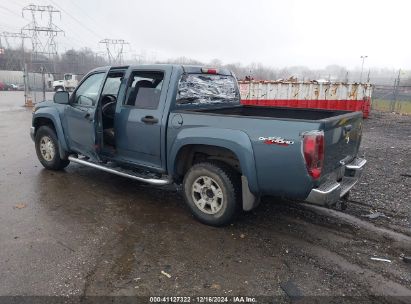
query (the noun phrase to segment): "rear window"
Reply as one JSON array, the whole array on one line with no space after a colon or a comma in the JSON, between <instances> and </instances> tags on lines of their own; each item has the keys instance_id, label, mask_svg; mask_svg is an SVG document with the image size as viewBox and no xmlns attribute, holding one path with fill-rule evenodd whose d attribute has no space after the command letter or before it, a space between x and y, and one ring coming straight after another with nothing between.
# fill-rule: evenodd
<instances>
[{"instance_id":1,"label":"rear window","mask_svg":"<svg viewBox=\"0 0 411 304\"><path fill-rule=\"evenodd\" d=\"M177 105L202 105L207 104L230 103L239 103L239 95L235 78L231 76L207 74L184 74L180 77L176 102Z\"/></svg>"}]
</instances>

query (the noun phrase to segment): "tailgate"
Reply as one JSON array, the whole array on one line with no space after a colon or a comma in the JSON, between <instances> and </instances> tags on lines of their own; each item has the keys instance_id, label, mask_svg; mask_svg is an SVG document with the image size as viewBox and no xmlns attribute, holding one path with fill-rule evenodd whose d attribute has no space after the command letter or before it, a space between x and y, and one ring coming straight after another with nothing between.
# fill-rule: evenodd
<instances>
[{"instance_id":1,"label":"tailgate","mask_svg":"<svg viewBox=\"0 0 411 304\"><path fill-rule=\"evenodd\" d=\"M322 176L323 176L334 171L338 168L354 159L358 152L361 140L362 132L362 112L354 112L352 113L344 114L326 119L323 126L325 143L323 172Z\"/></svg>"}]
</instances>

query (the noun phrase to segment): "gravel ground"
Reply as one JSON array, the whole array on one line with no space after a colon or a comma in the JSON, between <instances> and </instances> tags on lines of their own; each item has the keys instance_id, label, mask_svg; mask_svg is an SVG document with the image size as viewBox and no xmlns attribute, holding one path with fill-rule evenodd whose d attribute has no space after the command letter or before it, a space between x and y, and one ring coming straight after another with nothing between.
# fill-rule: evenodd
<instances>
[{"instance_id":1,"label":"gravel ground","mask_svg":"<svg viewBox=\"0 0 411 304\"><path fill-rule=\"evenodd\" d=\"M368 161L364 174L359 182L355 187L350 196L349 207L346 212L370 221L378 225L382 225L411 235L411 121L411 116L404 116L392 113L372 112L370 119L365 120L364 127L364 133L360 153L365 156ZM384 215L374 219L369 219L363 215L381 212Z\"/></svg>"}]
</instances>

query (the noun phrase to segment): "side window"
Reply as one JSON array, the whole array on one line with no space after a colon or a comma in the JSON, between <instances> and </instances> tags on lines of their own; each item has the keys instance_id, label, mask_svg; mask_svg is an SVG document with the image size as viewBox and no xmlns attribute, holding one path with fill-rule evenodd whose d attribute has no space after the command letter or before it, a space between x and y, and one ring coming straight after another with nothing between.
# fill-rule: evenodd
<instances>
[{"instance_id":1,"label":"side window","mask_svg":"<svg viewBox=\"0 0 411 304\"><path fill-rule=\"evenodd\" d=\"M138 71L133 72L130 78L124 103L125 105L143 109L157 109L159 104L163 82L164 77L164 73L160 72Z\"/></svg>"},{"instance_id":2,"label":"side window","mask_svg":"<svg viewBox=\"0 0 411 304\"><path fill-rule=\"evenodd\" d=\"M123 75L122 73L120 74L109 74L108 78L106 80L102 93L102 95L113 95L117 97L118 93L121 83Z\"/></svg>"},{"instance_id":3,"label":"side window","mask_svg":"<svg viewBox=\"0 0 411 304\"><path fill-rule=\"evenodd\" d=\"M95 106L99 96L98 95L100 87L104 79L105 73L98 73L89 76L78 88L73 98L72 104L76 105L89 106Z\"/></svg>"}]
</instances>

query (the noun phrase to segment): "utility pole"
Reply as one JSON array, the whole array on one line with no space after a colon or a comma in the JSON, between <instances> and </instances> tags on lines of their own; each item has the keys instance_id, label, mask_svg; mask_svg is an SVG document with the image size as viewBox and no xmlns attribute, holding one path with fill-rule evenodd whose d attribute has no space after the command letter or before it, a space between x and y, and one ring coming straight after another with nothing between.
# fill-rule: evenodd
<instances>
[{"instance_id":1,"label":"utility pole","mask_svg":"<svg viewBox=\"0 0 411 304\"><path fill-rule=\"evenodd\" d=\"M24 94L25 106L31 106L31 104L29 104L29 91L28 78L27 67L27 63L24 63L23 77L24 85Z\"/></svg>"},{"instance_id":2,"label":"utility pole","mask_svg":"<svg viewBox=\"0 0 411 304\"><path fill-rule=\"evenodd\" d=\"M394 112L396 106L398 91L400 83L400 81L401 69L399 69L398 75L396 79L394 80L393 97L393 101L390 108L391 112Z\"/></svg>"},{"instance_id":3,"label":"utility pole","mask_svg":"<svg viewBox=\"0 0 411 304\"><path fill-rule=\"evenodd\" d=\"M43 98L45 94L45 71L55 73L55 66L54 57L58 55L56 38L58 34L64 34L64 31L57 26L54 22L53 19L55 15L59 15L61 20L61 12L50 5L37 5L31 4L22 8L22 17L29 13L31 17L31 22L22 28L21 32L26 34L31 37L32 46L31 63L37 65L34 69L36 71L42 73L42 80ZM47 16L46 21L43 21L43 14ZM27 80L28 92L30 88ZM38 98L34 95L35 100ZM26 67L26 75L28 72ZM31 66L30 70L33 70Z\"/></svg>"},{"instance_id":4,"label":"utility pole","mask_svg":"<svg viewBox=\"0 0 411 304\"><path fill-rule=\"evenodd\" d=\"M42 65L41 67L41 71L42 87L43 96L43 100L46 100L46 88L45 73L45 69Z\"/></svg>"},{"instance_id":5,"label":"utility pole","mask_svg":"<svg viewBox=\"0 0 411 304\"><path fill-rule=\"evenodd\" d=\"M61 12L50 5L44 6L30 4L22 9L22 16L24 17L25 13L30 13L32 21L24 27L22 29L22 33L26 33L30 36L32 43L32 55L35 63L42 65L46 61L54 61L54 55L56 57L58 48L57 47L56 36L65 32L53 23L53 18L56 14L61 16ZM46 23L40 23L38 18L42 19L42 18L45 13L48 17ZM53 64L53 73L54 71L54 62Z\"/></svg>"},{"instance_id":6,"label":"utility pole","mask_svg":"<svg viewBox=\"0 0 411 304\"><path fill-rule=\"evenodd\" d=\"M101 44L105 45L108 61L110 65L122 65L123 63L124 45L128 45L129 43L122 39L104 39L98 42Z\"/></svg>"},{"instance_id":7,"label":"utility pole","mask_svg":"<svg viewBox=\"0 0 411 304\"><path fill-rule=\"evenodd\" d=\"M145 57L141 54L138 54L134 53L133 56L134 62L138 64L140 64L145 61L142 59Z\"/></svg>"},{"instance_id":8,"label":"utility pole","mask_svg":"<svg viewBox=\"0 0 411 304\"><path fill-rule=\"evenodd\" d=\"M361 72L360 77L360 83L362 82L362 78L364 65L365 59L369 57L367 56L360 56L360 57L362 60Z\"/></svg>"}]
</instances>

